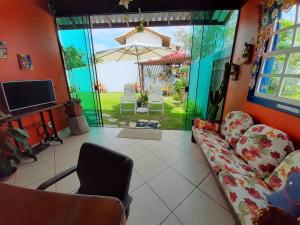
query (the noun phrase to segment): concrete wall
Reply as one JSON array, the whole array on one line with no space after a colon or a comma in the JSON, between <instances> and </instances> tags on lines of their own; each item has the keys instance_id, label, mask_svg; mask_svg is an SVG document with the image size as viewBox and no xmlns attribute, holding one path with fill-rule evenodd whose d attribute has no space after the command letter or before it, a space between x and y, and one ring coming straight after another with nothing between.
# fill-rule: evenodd
<instances>
[{"instance_id":1,"label":"concrete wall","mask_svg":"<svg viewBox=\"0 0 300 225\"><path fill-rule=\"evenodd\" d=\"M130 44L136 42L143 43L151 45L162 46L162 41L161 37L158 36L150 32L145 30L144 32L136 33L126 39L126 44Z\"/></svg>"},{"instance_id":2,"label":"concrete wall","mask_svg":"<svg viewBox=\"0 0 300 225\"><path fill-rule=\"evenodd\" d=\"M124 86L125 84L130 83L138 82L138 70L137 66L136 61L121 61L119 62L109 62L102 64L97 64L97 71L99 82L102 82L106 87L108 92L119 92L119 91L123 92Z\"/></svg>"}]
</instances>

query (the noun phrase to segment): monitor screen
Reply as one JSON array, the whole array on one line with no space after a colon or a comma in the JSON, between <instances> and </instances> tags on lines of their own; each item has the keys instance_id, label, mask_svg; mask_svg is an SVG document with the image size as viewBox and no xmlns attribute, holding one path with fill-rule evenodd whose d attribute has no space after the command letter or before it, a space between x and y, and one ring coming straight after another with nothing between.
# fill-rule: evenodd
<instances>
[{"instance_id":1,"label":"monitor screen","mask_svg":"<svg viewBox=\"0 0 300 225\"><path fill-rule=\"evenodd\" d=\"M4 95L7 105L9 112L28 108L35 106L56 102L56 99L54 90L53 85L51 80L35 80L33 81L25 81L3 82L1 84Z\"/></svg>"}]
</instances>

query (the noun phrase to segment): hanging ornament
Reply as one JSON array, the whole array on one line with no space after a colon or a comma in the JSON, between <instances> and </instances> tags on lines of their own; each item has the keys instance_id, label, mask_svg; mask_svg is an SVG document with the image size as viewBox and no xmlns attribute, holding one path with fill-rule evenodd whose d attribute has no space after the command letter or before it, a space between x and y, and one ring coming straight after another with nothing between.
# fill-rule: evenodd
<instances>
[{"instance_id":1,"label":"hanging ornament","mask_svg":"<svg viewBox=\"0 0 300 225\"><path fill-rule=\"evenodd\" d=\"M141 22L140 20L139 26L136 27L137 32L144 32L144 22L145 22L143 19Z\"/></svg>"},{"instance_id":2,"label":"hanging ornament","mask_svg":"<svg viewBox=\"0 0 300 225\"><path fill-rule=\"evenodd\" d=\"M129 7L129 3L134 0L120 0L119 3L119 5L123 5L127 10Z\"/></svg>"}]
</instances>

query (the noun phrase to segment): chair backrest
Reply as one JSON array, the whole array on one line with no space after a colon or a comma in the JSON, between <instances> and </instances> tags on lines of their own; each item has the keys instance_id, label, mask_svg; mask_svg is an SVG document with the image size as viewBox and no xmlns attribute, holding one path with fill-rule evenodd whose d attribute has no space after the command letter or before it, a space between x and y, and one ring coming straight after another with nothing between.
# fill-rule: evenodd
<instances>
[{"instance_id":1,"label":"chair backrest","mask_svg":"<svg viewBox=\"0 0 300 225\"><path fill-rule=\"evenodd\" d=\"M158 96L162 96L163 93L162 90L161 86L157 85L151 85L150 89L149 90L149 96L152 97Z\"/></svg>"},{"instance_id":2,"label":"chair backrest","mask_svg":"<svg viewBox=\"0 0 300 225\"><path fill-rule=\"evenodd\" d=\"M134 97L135 95L135 91L134 84L125 84L124 87L124 96L127 97Z\"/></svg>"},{"instance_id":3,"label":"chair backrest","mask_svg":"<svg viewBox=\"0 0 300 225\"><path fill-rule=\"evenodd\" d=\"M78 191L79 194L97 195L117 197L121 200L128 195L129 188L132 172L133 164L133 160L126 156L113 151L101 146L90 143L84 143L81 147L78 161L77 172L80 183L80 187Z\"/></svg>"}]
</instances>

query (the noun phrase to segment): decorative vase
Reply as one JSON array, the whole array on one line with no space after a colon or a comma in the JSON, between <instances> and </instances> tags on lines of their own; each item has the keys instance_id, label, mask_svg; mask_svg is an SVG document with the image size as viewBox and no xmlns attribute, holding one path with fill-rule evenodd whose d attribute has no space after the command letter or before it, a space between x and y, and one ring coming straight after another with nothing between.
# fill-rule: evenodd
<instances>
[{"instance_id":1,"label":"decorative vase","mask_svg":"<svg viewBox=\"0 0 300 225\"><path fill-rule=\"evenodd\" d=\"M68 120L69 127L72 135L80 135L89 132L89 126L86 119L84 115L80 115L82 116L73 117L69 117Z\"/></svg>"},{"instance_id":2,"label":"decorative vase","mask_svg":"<svg viewBox=\"0 0 300 225\"><path fill-rule=\"evenodd\" d=\"M180 88L178 92L179 96L180 102L183 103L185 98L185 88Z\"/></svg>"},{"instance_id":3,"label":"decorative vase","mask_svg":"<svg viewBox=\"0 0 300 225\"><path fill-rule=\"evenodd\" d=\"M0 181L5 181L9 179L17 170L17 168L12 166L10 160L6 158L2 157L0 159L1 166L0 164Z\"/></svg>"},{"instance_id":4,"label":"decorative vase","mask_svg":"<svg viewBox=\"0 0 300 225\"><path fill-rule=\"evenodd\" d=\"M65 104L65 113L70 117L82 116L83 114L83 112L82 107L80 103L72 103L70 104Z\"/></svg>"}]
</instances>

